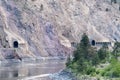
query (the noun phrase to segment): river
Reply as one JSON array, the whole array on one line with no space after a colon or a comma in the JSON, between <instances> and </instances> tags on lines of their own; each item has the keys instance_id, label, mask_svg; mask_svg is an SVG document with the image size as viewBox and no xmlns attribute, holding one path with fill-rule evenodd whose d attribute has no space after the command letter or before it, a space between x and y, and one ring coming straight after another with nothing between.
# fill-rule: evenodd
<instances>
[{"instance_id":1,"label":"river","mask_svg":"<svg viewBox=\"0 0 120 80\"><path fill-rule=\"evenodd\" d=\"M62 70L65 68L65 60L63 59L42 59L32 60L27 59L25 60L21 62L22 61L9 60L1 61L0 66L0 80L51 80L49 76Z\"/></svg>"}]
</instances>

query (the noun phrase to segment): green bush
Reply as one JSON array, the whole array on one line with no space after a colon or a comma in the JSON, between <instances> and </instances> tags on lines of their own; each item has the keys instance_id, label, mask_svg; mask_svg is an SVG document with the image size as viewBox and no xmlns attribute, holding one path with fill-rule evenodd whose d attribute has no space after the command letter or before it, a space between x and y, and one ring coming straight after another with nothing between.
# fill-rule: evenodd
<instances>
[{"instance_id":1,"label":"green bush","mask_svg":"<svg viewBox=\"0 0 120 80\"><path fill-rule=\"evenodd\" d=\"M66 65L69 69L72 62L69 56L67 59Z\"/></svg>"},{"instance_id":2,"label":"green bush","mask_svg":"<svg viewBox=\"0 0 120 80\"><path fill-rule=\"evenodd\" d=\"M101 75L103 76L116 77L120 77L120 62L117 61L113 59L112 63L106 68L103 70L102 69ZM114 63L113 64L113 62L114 62Z\"/></svg>"},{"instance_id":3,"label":"green bush","mask_svg":"<svg viewBox=\"0 0 120 80\"><path fill-rule=\"evenodd\" d=\"M89 67L86 72L87 76L88 75L92 74L96 72L95 68L91 67Z\"/></svg>"},{"instance_id":4,"label":"green bush","mask_svg":"<svg viewBox=\"0 0 120 80\"><path fill-rule=\"evenodd\" d=\"M114 57L112 57L110 61L111 65L113 65L113 66L119 61Z\"/></svg>"},{"instance_id":5,"label":"green bush","mask_svg":"<svg viewBox=\"0 0 120 80\"><path fill-rule=\"evenodd\" d=\"M101 70L100 72L101 76L105 76L106 71L105 70Z\"/></svg>"},{"instance_id":6,"label":"green bush","mask_svg":"<svg viewBox=\"0 0 120 80\"><path fill-rule=\"evenodd\" d=\"M112 69L113 73L112 76L115 77L120 77L120 63L118 62L114 65L113 65Z\"/></svg>"},{"instance_id":7,"label":"green bush","mask_svg":"<svg viewBox=\"0 0 120 80\"><path fill-rule=\"evenodd\" d=\"M109 72L105 72L104 76L112 77L112 71L107 71Z\"/></svg>"},{"instance_id":8,"label":"green bush","mask_svg":"<svg viewBox=\"0 0 120 80\"><path fill-rule=\"evenodd\" d=\"M96 70L96 74L100 74L100 70Z\"/></svg>"},{"instance_id":9,"label":"green bush","mask_svg":"<svg viewBox=\"0 0 120 80\"><path fill-rule=\"evenodd\" d=\"M105 63L107 59L105 58L108 58L110 53L108 50L108 47L105 43L102 47L102 48L99 49L97 53L98 53L98 56L100 60L100 62Z\"/></svg>"}]
</instances>

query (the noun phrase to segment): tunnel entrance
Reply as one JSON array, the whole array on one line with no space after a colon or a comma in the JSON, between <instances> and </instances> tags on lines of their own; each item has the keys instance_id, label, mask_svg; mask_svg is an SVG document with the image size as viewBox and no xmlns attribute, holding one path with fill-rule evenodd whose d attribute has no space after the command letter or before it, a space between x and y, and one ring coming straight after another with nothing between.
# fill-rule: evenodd
<instances>
[{"instance_id":1,"label":"tunnel entrance","mask_svg":"<svg viewBox=\"0 0 120 80\"><path fill-rule=\"evenodd\" d=\"M91 44L93 45L91 46L95 46L96 43L95 40L92 40Z\"/></svg>"},{"instance_id":2,"label":"tunnel entrance","mask_svg":"<svg viewBox=\"0 0 120 80\"><path fill-rule=\"evenodd\" d=\"M18 41L14 41L13 43L13 47L16 48L18 48Z\"/></svg>"}]
</instances>

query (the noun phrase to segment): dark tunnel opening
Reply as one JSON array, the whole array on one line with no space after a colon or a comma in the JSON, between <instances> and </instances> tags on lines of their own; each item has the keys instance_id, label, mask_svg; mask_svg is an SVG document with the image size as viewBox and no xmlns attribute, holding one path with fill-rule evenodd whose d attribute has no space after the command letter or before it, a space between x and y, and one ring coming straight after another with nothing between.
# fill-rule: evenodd
<instances>
[{"instance_id":1,"label":"dark tunnel opening","mask_svg":"<svg viewBox=\"0 0 120 80\"><path fill-rule=\"evenodd\" d=\"M16 48L18 48L18 41L14 41L13 43L13 47Z\"/></svg>"}]
</instances>

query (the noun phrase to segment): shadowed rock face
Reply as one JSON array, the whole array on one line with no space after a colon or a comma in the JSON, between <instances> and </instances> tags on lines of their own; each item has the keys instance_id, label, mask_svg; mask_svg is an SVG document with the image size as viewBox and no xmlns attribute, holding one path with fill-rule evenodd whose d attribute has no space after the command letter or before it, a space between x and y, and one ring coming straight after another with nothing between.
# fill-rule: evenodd
<instances>
[{"instance_id":1,"label":"shadowed rock face","mask_svg":"<svg viewBox=\"0 0 120 80\"><path fill-rule=\"evenodd\" d=\"M6 35L5 37L8 41L9 42L9 46L12 47L13 41L17 40L20 44L21 50L20 48L19 54L24 56L25 55L32 57L47 56L62 56L67 54L71 52L72 50L71 43L80 41L80 38L83 33L87 33L90 39L90 40L103 41L116 41L113 39L118 39L116 40L120 41L120 15L119 8L118 4L114 4L114 2L111 6L111 2L108 0L1 0L0 3L0 25L4 26L3 27L3 30Z\"/></svg>"}]
</instances>

